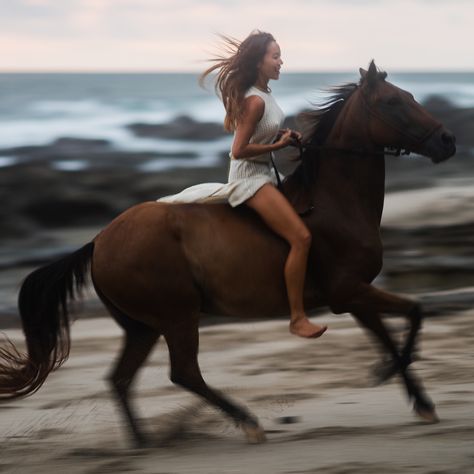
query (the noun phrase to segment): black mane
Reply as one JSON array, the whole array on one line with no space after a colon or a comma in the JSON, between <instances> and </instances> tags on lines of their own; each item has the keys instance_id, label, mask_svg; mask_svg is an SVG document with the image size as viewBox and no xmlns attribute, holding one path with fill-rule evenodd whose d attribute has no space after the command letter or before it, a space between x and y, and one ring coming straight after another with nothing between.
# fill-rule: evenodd
<instances>
[{"instance_id":1,"label":"black mane","mask_svg":"<svg viewBox=\"0 0 474 474\"><path fill-rule=\"evenodd\" d=\"M301 124L303 131L303 143L307 144L309 143L312 147L324 144L338 116L347 100L354 92L358 87L358 83L348 83L330 88L331 96L314 110L305 111L297 115L297 121ZM317 165L319 157L319 152L313 148L305 150L302 155L300 164L292 174L297 181L306 188L311 184L311 180L315 173L315 168Z\"/></svg>"}]
</instances>

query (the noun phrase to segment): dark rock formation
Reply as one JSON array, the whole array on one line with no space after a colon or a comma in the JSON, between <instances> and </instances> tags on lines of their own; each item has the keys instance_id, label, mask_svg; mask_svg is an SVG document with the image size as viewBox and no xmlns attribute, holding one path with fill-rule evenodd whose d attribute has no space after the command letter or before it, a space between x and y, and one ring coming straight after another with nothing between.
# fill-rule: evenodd
<instances>
[{"instance_id":1,"label":"dark rock formation","mask_svg":"<svg viewBox=\"0 0 474 474\"><path fill-rule=\"evenodd\" d=\"M474 148L474 107L468 108L463 108L457 107L443 97L434 95L427 98L423 105L429 112L439 120L450 130L455 134L457 143L461 151Z\"/></svg>"},{"instance_id":2,"label":"dark rock formation","mask_svg":"<svg viewBox=\"0 0 474 474\"><path fill-rule=\"evenodd\" d=\"M138 123L126 125L130 130L138 136L145 137L181 140L207 141L223 137L228 133L223 129L223 125L211 122L199 122L187 116L180 116L167 123L161 124Z\"/></svg>"}]
</instances>

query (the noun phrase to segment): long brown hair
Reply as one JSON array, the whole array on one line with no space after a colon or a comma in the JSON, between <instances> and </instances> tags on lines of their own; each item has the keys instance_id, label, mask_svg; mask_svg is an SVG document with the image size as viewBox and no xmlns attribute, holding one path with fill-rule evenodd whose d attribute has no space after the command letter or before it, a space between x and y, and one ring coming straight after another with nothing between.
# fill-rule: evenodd
<instances>
[{"instance_id":1,"label":"long brown hair","mask_svg":"<svg viewBox=\"0 0 474 474\"><path fill-rule=\"evenodd\" d=\"M245 40L241 41L225 35L219 35L223 41L224 54L211 59L215 64L209 68L200 76L199 83L203 86L205 78L213 71L218 70L215 82L215 91L222 100L226 111L224 122L224 128L228 131L234 131L243 111L242 106L246 90L257 82L258 75L258 64L263 58L266 53L268 44L276 39L270 33L254 30Z\"/></svg>"}]
</instances>

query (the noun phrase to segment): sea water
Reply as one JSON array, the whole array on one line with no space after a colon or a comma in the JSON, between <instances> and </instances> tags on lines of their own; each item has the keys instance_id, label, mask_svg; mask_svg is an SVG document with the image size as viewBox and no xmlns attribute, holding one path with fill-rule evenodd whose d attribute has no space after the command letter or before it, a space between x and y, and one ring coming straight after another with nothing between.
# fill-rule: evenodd
<instances>
[{"instance_id":1,"label":"sea water","mask_svg":"<svg viewBox=\"0 0 474 474\"><path fill-rule=\"evenodd\" d=\"M151 172L177 166L211 166L219 155L228 150L232 139L230 135L211 141L172 140L137 136L126 126L135 123L164 124L183 114L201 122L223 123L224 110L210 82L205 90L198 85L198 74L188 73L138 73L130 74L108 73L5 73L0 75L0 151L0 167L12 166L17 161L5 150L11 147L48 144L61 137L107 139L116 150L139 151L155 151L161 154L191 151L197 154L197 158L177 159L162 157L146 164ZM328 88L348 82L358 82L358 73L283 73L279 81L270 81L273 94L286 115L292 115L323 101L328 97ZM416 99L421 103L432 95L442 96L457 106L474 107L474 73L439 73L427 72L423 73L392 73L387 79L398 86L413 93ZM65 169L74 170L88 165L85 161L80 163L64 163Z\"/></svg>"}]
</instances>

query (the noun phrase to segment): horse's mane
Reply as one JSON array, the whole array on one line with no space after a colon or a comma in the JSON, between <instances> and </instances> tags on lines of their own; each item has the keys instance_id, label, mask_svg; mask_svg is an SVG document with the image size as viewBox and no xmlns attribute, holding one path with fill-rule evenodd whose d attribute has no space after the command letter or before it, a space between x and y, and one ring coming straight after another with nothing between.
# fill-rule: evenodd
<instances>
[{"instance_id":1,"label":"horse's mane","mask_svg":"<svg viewBox=\"0 0 474 474\"><path fill-rule=\"evenodd\" d=\"M314 110L304 111L297 115L297 122L301 126L303 133L303 143L309 143L312 147L324 144L338 116L347 100L357 88L359 84L355 83L347 83L337 86L331 87L328 91L332 93L326 101L318 105L314 104L316 108ZM292 174L299 184L303 185L305 188L311 184L310 181L314 175L315 169L318 162L319 154L314 148L305 150L301 157L301 162Z\"/></svg>"}]
</instances>

